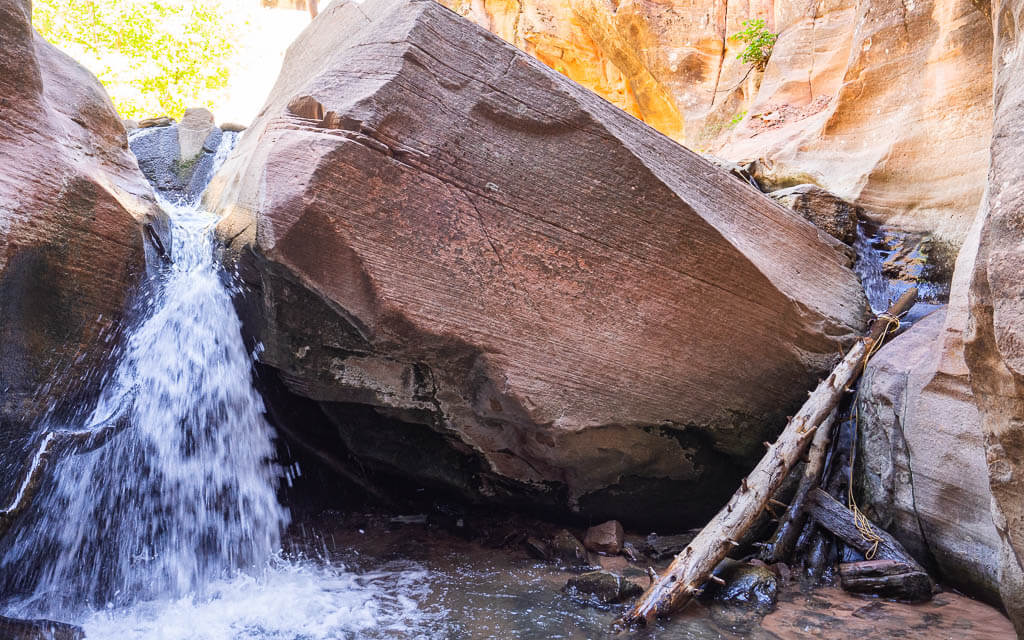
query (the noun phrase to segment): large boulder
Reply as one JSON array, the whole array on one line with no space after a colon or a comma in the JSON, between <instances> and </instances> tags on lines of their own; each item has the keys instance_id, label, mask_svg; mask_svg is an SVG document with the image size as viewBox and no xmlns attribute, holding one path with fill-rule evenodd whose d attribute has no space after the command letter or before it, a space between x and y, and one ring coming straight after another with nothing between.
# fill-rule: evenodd
<instances>
[{"instance_id":1,"label":"large boulder","mask_svg":"<svg viewBox=\"0 0 1024 640\"><path fill-rule=\"evenodd\" d=\"M130 292L145 272L143 226L148 216L157 216L149 187L128 150L124 126L100 84L89 72L35 34L30 23L31 8L28 0L0 0L0 329L0 469L0 488L7 488L20 471L7 466L23 463L21 452L36 423L52 404L56 414L80 412L95 389L92 375L115 339Z\"/></svg>"},{"instance_id":2,"label":"large boulder","mask_svg":"<svg viewBox=\"0 0 1024 640\"><path fill-rule=\"evenodd\" d=\"M1024 277L1024 130L1024 0L1005 0L992 3L995 73L994 107L995 111L987 200L982 210L985 216L970 289L971 330L966 337L966 354L973 390L979 402L985 439L990 483L994 501L996 526L1001 539L1001 594L1019 635L1024 635Z\"/></svg>"},{"instance_id":3,"label":"large boulder","mask_svg":"<svg viewBox=\"0 0 1024 640\"><path fill-rule=\"evenodd\" d=\"M851 0L747 2L739 0L516 0L441 0L453 8L681 142L739 163L760 160L758 177L774 189L812 182L866 209L883 222L915 231L936 233L938 239L959 247L980 203L986 172L991 118L992 35L986 0ZM746 44L732 38L751 19L764 19L766 29L779 35L763 75L737 59Z\"/></svg>"},{"instance_id":4,"label":"large boulder","mask_svg":"<svg viewBox=\"0 0 1024 640\"><path fill-rule=\"evenodd\" d=\"M293 393L317 401L348 449L367 466L485 499L528 500L533 507L572 508L593 517L683 525L700 522L715 511L821 376L863 327L865 300L840 244L755 190L432 0L383 0L371 3L334 2L295 42L268 102L207 192L208 204L224 216L217 231L242 262L240 271L255 294L249 325L265 347L262 357Z\"/></svg>"}]
</instances>

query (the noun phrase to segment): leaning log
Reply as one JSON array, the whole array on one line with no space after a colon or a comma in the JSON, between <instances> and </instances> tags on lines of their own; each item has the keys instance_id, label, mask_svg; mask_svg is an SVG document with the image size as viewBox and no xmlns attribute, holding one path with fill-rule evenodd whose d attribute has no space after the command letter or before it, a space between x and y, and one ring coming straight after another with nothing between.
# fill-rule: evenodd
<instances>
[{"instance_id":1,"label":"leaning log","mask_svg":"<svg viewBox=\"0 0 1024 640\"><path fill-rule=\"evenodd\" d=\"M774 533L760 553L760 559L768 564L786 561L795 545L806 520L804 506L807 495L819 485L826 458L832 430L838 411L837 407L817 429L807 455L807 461L796 492L785 512L781 517Z\"/></svg>"},{"instance_id":2,"label":"leaning log","mask_svg":"<svg viewBox=\"0 0 1024 640\"><path fill-rule=\"evenodd\" d=\"M697 595L716 567L756 521L795 464L805 452L817 430L838 404L843 394L863 370L866 359L886 336L898 317L910 309L916 297L916 289L911 288L896 301L888 311L874 321L867 337L856 343L827 379L821 382L798 413L789 422L777 440L750 474L742 480L740 488L726 505L675 559L664 574L652 584L620 621L627 625L649 624L658 616L668 614L684 605Z\"/></svg>"}]
</instances>

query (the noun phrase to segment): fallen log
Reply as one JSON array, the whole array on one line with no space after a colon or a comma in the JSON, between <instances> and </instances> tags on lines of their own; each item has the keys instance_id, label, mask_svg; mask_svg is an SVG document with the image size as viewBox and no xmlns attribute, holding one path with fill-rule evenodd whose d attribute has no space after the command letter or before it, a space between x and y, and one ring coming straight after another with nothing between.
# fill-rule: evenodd
<instances>
[{"instance_id":1,"label":"fallen log","mask_svg":"<svg viewBox=\"0 0 1024 640\"><path fill-rule=\"evenodd\" d=\"M879 559L850 563L841 563L839 567L842 588L850 592L866 594L912 602L924 602L932 597L933 583L929 576L917 565L889 559Z\"/></svg>"},{"instance_id":2,"label":"fallen log","mask_svg":"<svg viewBox=\"0 0 1024 640\"><path fill-rule=\"evenodd\" d=\"M43 474L51 458L62 454L72 448L77 448L77 452L82 453L94 450L101 446L128 423L126 414L122 410L91 426L80 430L49 430L38 437L29 461L13 495L4 508L0 509L0 538L4 535L20 514L30 505L42 482Z\"/></svg>"},{"instance_id":3,"label":"fallen log","mask_svg":"<svg viewBox=\"0 0 1024 640\"><path fill-rule=\"evenodd\" d=\"M794 465L807 449L817 429L832 412L849 386L863 371L865 361L878 347L898 318L912 306L916 297L916 288L911 288L892 305L888 312L875 319L866 338L857 342L831 373L810 395L803 407L788 423L782 433L751 473L742 480L740 488L726 505L675 559L664 574L651 585L619 622L628 625L648 624L660 615L666 615L687 603L698 594L716 566L755 522Z\"/></svg>"},{"instance_id":4,"label":"fallen log","mask_svg":"<svg viewBox=\"0 0 1024 640\"><path fill-rule=\"evenodd\" d=\"M804 507L805 500L810 491L819 485L827 454L833 426L839 411L836 407L817 429L807 454L807 461L796 492L785 512L781 517L774 533L760 553L760 559L768 564L787 561L803 528L806 518Z\"/></svg>"}]
</instances>

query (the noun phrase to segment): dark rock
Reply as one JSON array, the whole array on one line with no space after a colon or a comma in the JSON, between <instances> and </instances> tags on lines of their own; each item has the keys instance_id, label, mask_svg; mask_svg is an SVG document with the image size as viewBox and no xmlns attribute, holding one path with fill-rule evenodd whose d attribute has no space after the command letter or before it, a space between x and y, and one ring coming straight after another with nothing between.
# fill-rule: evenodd
<instances>
[{"instance_id":1,"label":"dark rock","mask_svg":"<svg viewBox=\"0 0 1024 640\"><path fill-rule=\"evenodd\" d=\"M696 530L687 533L661 536L655 533L651 533L640 547L641 551L650 558L657 560L673 557L682 551L693 539L700 530Z\"/></svg>"},{"instance_id":2,"label":"dark rock","mask_svg":"<svg viewBox=\"0 0 1024 640\"><path fill-rule=\"evenodd\" d=\"M551 558L551 552L548 546L543 540L531 536L524 539L523 546L532 557L543 560L547 560Z\"/></svg>"},{"instance_id":3,"label":"dark rock","mask_svg":"<svg viewBox=\"0 0 1024 640\"><path fill-rule=\"evenodd\" d=\"M172 125L139 133L131 138L130 146L137 158L139 167L158 192L170 201L195 201L205 188L212 172L216 149L220 146L223 134L220 129L214 128L210 131L197 153L191 160L183 161L181 157L179 125Z\"/></svg>"},{"instance_id":4,"label":"dark rock","mask_svg":"<svg viewBox=\"0 0 1024 640\"><path fill-rule=\"evenodd\" d=\"M589 528L585 534L583 543L586 549L599 553L613 555L620 553L622 549L624 533L622 525L615 519Z\"/></svg>"},{"instance_id":5,"label":"dark rock","mask_svg":"<svg viewBox=\"0 0 1024 640\"><path fill-rule=\"evenodd\" d=\"M770 192L770 196L779 203L797 212L820 229L837 239L847 244L852 244L855 240L859 214L862 210L855 205L844 200L817 185L804 184L788 188Z\"/></svg>"},{"instance_id":6,"label":"dark rock","mask_svg":"<svg viewBox=\"0 0 1024 640\"><path fill-rule=\"evenodd\" d=\"M586 549L583 545L573 534L566 530L561 530L555 534L550 543L549 548L551 557L555 559L570 565L585 565L588 561Z\"/></svg>"},{"instance_id":7,"label":"dark rock","mask_svg":"<svg viewBox=\"0 0 1024 640\"><path fill-rule=\"evenodd\" d=\"M276 87L205 196L211 209L225 215L217 230L254 295L247 325L266 349L261 358L296 395L319 402L331 426L365 469L488 502L650 524L703 522L716 511L816 380L834 361L838 343L850 344L864 323L862 290L834 241L763 196L529 56L430 0L380 0L369 4L334 3L308 26L288 54ZM350 418L370 406L360 428Z\"/></svg>"},{"instance_id":8,"label":"dark rock","mask_svg":"<svg viewBox=\"0 0 1024 640\"><path fill-rule=\"evenodd\" d=\"M68 624L46 620L22 620L0 616L0 637L4 640L84 640L86 636L84 630L80 627Z\"/></svg>"},{"instance_id":9,"label":"dark rock","mask_svg":"<svg viewBox=\"0 0 1024 640\"><path fill-rule=\"evenodd\" d=\"M748 606L761 609L771 609L778 600L778 576L767 566L728 562L715 573L720 578L725 581L726 585L719 585L713 582L709 583L708 595L717 601L730 604Z\"/></svg>"},{"instance_id":10,"label":"dark rock","mask_svg":"<svg viewBox=\"0 0 1024 640\"><path fill-rule=\"evenodd\" d=\"M644 591L640 586L622 577L607 571L594 571L582 574L569 579L565 588L569 593L587 600L602 604L613 604L622 602L640 595Z\"/></svg>"}]
</instances>

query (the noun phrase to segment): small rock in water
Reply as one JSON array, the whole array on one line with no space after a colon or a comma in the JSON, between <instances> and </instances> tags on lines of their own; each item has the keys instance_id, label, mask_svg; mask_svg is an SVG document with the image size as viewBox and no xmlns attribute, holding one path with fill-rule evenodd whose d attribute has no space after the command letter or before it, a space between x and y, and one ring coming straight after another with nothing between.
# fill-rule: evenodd
<instances>
[{"instance_id":1,"label":"small rock in water","mask_svg":"<svg viewBox=\"0 0 1024 640\"><path fill-rule=\"evenodd\" d=\"M624 532L621 524L616 519L588 528L584 538L584 545L586 549L599 553L615 555L622 551Z\"/></svg>"},{"instance_id":2,"label":"small rock in water","mask_svg":"<svg viewBox=\"0 0 1024 640\"><path fill-rule=\"evenodd\" d=\"M768 566L738 563L729 563L716 575L727 583L720 586L714 583L708 583L715 588L709 589L708 594L717 601L730 604L737 604L766 609L774 608L778 595L778 577Z\"/></svg>"},{"instance_id":3,"label":"small rock in water","mask_svg":"<svg viewBox=\"0 0 1024 640\"><path fill-rule=\"evenodd\" d=\"M538 559L546 560L550 558L551 554L548 545L543 541L535 537L530 536L523 541L523 546L530 555Z\"/></svg>"},{"instance_id":4,"label":"small rock in water","mask_svg":"<svg viewBox=\"0 0 1024 640\"><path fill-rule=\"evenodd\" d=\"M7 640L85 640L85 631L80 627L64 623L46 620L23 620L0 616L0 638Z\"/></svg>"},{"instance_id":5,"label":"small rock in water","mask_svg":"<svg viewBox=\"0 0 1024 640\"><path fill-rule=\"evenodd\" d=\"M587 563L587 555L586 550L583 545L575 536L568 531L563 529L556 533L550 544L550 550L553 557L558 560L571 565L583 565Z\"/></svg>"},{"instance_id":6,"label":"small rock in water","mask_svg":"<svg viewBox=\"0 0 1024 640\"><path fill-rule=\"evenodd\" d=\"M675 556L683 550L693 539L696 535L696 531L687 533L661 536L655 533L648 535L640 550L646 555L653 559L657 560Z\"/></svg>"},{"instance_id":7,"label":"small rock in water","mask_svg":"<svg viewBox=\"0 0 1024 640\"><path fill-rule=\"evenodd\" d=\"M611 604L618 603L642 594L642 588L636 584L622 577L607 571L594 571L579 575L568 580L565 590L570 593L601 604Z\"/></svg>"}]
</instances>

